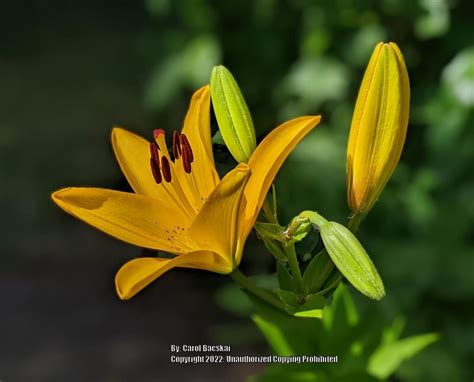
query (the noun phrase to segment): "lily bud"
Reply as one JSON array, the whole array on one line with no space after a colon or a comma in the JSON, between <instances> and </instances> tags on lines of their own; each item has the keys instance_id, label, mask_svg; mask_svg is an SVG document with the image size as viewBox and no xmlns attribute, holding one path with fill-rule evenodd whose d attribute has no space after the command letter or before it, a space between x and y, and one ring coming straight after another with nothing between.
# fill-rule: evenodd
<instances>
[{"instance_id":1,"label":"lily bud","mask_svg":"<svg viewBox=\"0 0 474 382\"><path fill-rule=\"evenodd\" d=\"M223 66L215 66L212 71L210 83L212 103L221 135L226 145L234 158L239 162L247 163L256 147L256 141L255 130L249 110L237 83L231 73Z\"/></svg>"},{"instance_id":2,"label":"lily bud","mask_svg":"<svg viewBox=\"0 0 474 382\"><path fill-rule=\"evenodd\" d=\"M395 43L379 43L373 53L362 81L354 111L347 150L347 162L346 166L348 202L350 208L354 214L365 214L372 208L395 169L399 161L405 140L408 121L410 92L408 75L402 54Z\"/></svg>"},{"instance_id":3,"label":"lily bud","mask_svg":"<svg viewBox=\"0 0 474 382\"><path fill-rule=\"evenodd\" d=\"M335 222L326 222L319 227L322 239L328 253L335 265L346 279L357 289L362 293L373 299L380 300L385 294L384 285L373 263L365 250L357 238L344 226Z\"/></svg>"},{"instance_id":4,"label":"lily bud","mask_svg":"<svg viewBox=\"0 0 474 382\"><path fill-rule=\"evenodd\" d=\"M362 245L353 233L346 227L336 222L326 220L324 217L313 211L303 211L298 216L303 219L306 218L318 227L323 242L329 256L334 264L340 272L354 287L367 296L373 299L379 300L385 295L385 291L383 283L373 263Z\"/></svg>"}]
</instances>

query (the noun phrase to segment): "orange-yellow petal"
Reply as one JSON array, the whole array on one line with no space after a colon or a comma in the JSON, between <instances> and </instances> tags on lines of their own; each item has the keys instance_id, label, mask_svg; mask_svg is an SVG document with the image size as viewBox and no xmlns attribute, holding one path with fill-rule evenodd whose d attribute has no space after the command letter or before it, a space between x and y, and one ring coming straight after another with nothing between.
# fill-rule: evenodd
<instances>
[{"instance_id":1,"label":"orange-yellow petal","mask_svg":"<svg viewBox=\"0 0 474 382\"><path fill-rule=\"evenodd\" d=\"M63 210L106 233L128 243L142 247L166 251L177 254L189 251L193 243L189 240L188 231L189 227L182 223L187 221L183 214L155 199L136 194L96 188L65 188L52 194L53 201Z\"/></svg>"},{"instance_id":2,"label":"orange-yellow petal","mask_svg":"<svg viewBox=\"0 0 474 382\"><path fill-rule=\"evenodd\" d=\"M212 149L210 121L210 93L209 86L206 85L196 91L193 95L186 115L182 132L188 139L193 151L194 158L191 175L195 179L199 193L202 197L206 198L218 184L219 180L215 167Z\"/></svg>"},{"instance_id":3,"label":"orange-yellow petal","mask_svg":"<svg viewBox=\"0 0 474 382\"><path fill-rule=\"evenodd\" d=\"M112 131L111 137L112 141L112 145L118 162L124 175L132 188L136 193L157 199L170 206L174 205L176 209L181 209L187 216L188 223L193 214L192 210L187 200L183 200L183 195L177 194L174 189L168 183L156 184L152 174L150 163L150 142L139 136L121 128L115 127Z\"/></svg>"},{"instance_id":4,"label":"orange-yellow petal","mask_svg":"<svg viewBox=\"0 0 474 382\"><path fill-rule=\"evenodd\" d=\"M160 190L153 177L150 166L150 143L145 139L122 128L116 127L112 129L111 138L113 148L118 162L131 187L136 193L156 198L161 198Z\"/></svg>"},{"instance_id":5,"label":"orange-yellow petal","mask_svg":"<svg viewBox=\"0 0 474 382\"><path fill-rule=\"evenodd\" d=\"M193 252L186 254L180 255L172 259L164 259L155 257L139 258L133 259L122 266L117 273L115 278L116 292L123 301L129 299L167 271L175 267L187 267L196 268L193 264L193 262L200 264L212 264L213 260L213 254L208 252Z\"/></svg>"},{"instance_id":6,"label":"orange-yellow petal","mask_svg":"<svg viewBox=\"0 0 474 382\"><path fill-rule=\"evenodd\" d=\"M248 182L244 192L245 205L243 204L242 218L240 223L239 246L237 253L241 254L244 242L249 233L252 228L261 207L268 191L277 173L283 163L291 152L303 137L311 131L320 121L320 116L304 116L286 122L281 125L268 134L258 146L250 159L249 164L252 174ZM241 260L238 257L237 263Z\"/></svg>"},{"instance_id":7,"label":"orange-yellow petal","mask_svg":"<svg viewBox=\"0 0 474 382\"><path fill-rule=\"evenodd\" d=\"M228 173L213 191L205 203L192 224L190 230L190 236L199 249L211 251L221 256L221 258L227 262L227 268L223 269L223 273L230 273L236 265L234 258L237 240L240 205L244 189L250 175L250 168L245 164L240 164L233 170Z\"/></svg>"}]
</instances>

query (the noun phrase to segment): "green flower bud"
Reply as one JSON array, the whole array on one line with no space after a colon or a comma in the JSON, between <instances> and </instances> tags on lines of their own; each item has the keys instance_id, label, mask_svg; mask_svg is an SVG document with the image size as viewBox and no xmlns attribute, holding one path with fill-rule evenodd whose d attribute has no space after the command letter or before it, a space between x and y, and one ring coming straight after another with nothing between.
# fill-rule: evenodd
<instances>
[{"instance_id":1,"label":"green flower bud","mask_svg":"<svg viewBox=\"0 0 474 382\"><path fill-rule=\"evenodd\" d=\"M338 269L351 284L362 293L373 299L380 300L385 294L384 285L373 263L365 250L357 238L344 226L335 222L325 222L320 227L321 237L332 260Z\"/></svg>"},{"instance_id":2,"label":"green flower bud","mask_svg":"<svg viewBox=\"0 0 474 382\"><path fill-rule=\"evenodd\" d=\"M304 239L309 232L314 226L308 218L303 218L298 216L293 218L286 231L285 230L285 235L290 243L298 242Z\"/></svg>"},{"instance_id":3,"label":"green flower bud","mask_svg":"<svg viewBox=\"0 0 474 382\"><path fill-rule=\"evenodd\" d=\"M234 158L239 162L247 163L256 147L256 143L255 130L249 110L237 83L231 73L223 66L215 66L212 71L210 83L212 103L221 135L226 145Z\"/></svg>"}]
</instances>

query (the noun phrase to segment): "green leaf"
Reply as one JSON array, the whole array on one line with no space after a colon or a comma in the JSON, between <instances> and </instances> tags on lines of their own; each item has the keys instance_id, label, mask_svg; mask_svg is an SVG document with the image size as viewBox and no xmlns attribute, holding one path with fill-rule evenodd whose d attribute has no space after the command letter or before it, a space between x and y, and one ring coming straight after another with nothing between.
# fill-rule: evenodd
<instances>
[{"instance_id":1,"label":"green leaf","mask_svg":"<svg viewBox=\"0 0 474 382\"><path fill-rule=\"evenodd\" d=\"M279 261L286 262L287 257L280 243L281 242L286 242L286 239L284 235L284 228L277 224L269 223L257 222L254 227L258 235L263 242L268 251Z\"/></svg>"},{"instance_id":2,"label":"green leaf","mask_svg":"<svg viewBox=\"0 0 474 382\"><path fill-rule=\"evenodd\" d=\"M367 371L374 376L382 379L387 378L396 371L402 362L411 358L414 356L426 347L439 339L438 334L434 333L419 335L410 337L379 347L372 355L369 360Z\"/></svg>"},{"instance_id":3,"label":"green leaf","mask_svg":"<svg viewBox=\"0 0 474 382\"><path fill-rule=\"evenodd\" d=\"M230 152L237 161L247 163L256 147L256 141L254 125L247 105L238 85L231 73L225 67L220 65L213 68L210 83L212 103L221 134Z\"/></svg>"},{"instance_id":4,"label":"green leaf","mask_svg":"<svg viewBox=\"0 0 474 382\"><path fill-rule=\"evenodd\" d=\"M329 256L326 251L322 251L311 260L306 269L303 275L303 285L307 293L314 293L319 291L326 281L331 272L334 268L334 264Z\"/></svg>"},{"instance_id":5,"label":"green leaf","mask_svg":"<svg viewBox=\"0 0 474 382\"><path fill-rule=\"evenodd\" d=\"M358 240L345 226L335 222L327 222L320 226L321 237L332 260L338 269L351 284L362 293L373 299L380 300L385 294L383 283L373 263L367 253Z\"/></svg>"},{"instance_id":6,"label":"green leaf","mask_svg":"<svg viewBox=\"0 0 474 382\"><path fill-rule=\"evenodd\" d=\"M340 284L334 294L332 304L326 307L323 314L323 320L326 328L332 332L343 331L349 327L353 327L358 324L359 320L358 312L348 288L344 284Z\"/></svg>"},{"instance_id":7,"label":"green leaf","mask_svg":"<svg viewBox=\"0 0 474 382\"><path fill-rule=\"evenodd\" d=\"M290 307L294 307L298 306L298 296L296 293L289 291L281 289L277 289L277 293L281 301L285 303L286 305Z\"/></svg>"},{"instance_id":8,"label":"green leaf","mask_svg":"<svg viewBox=\"0 0 474 382\"><path fill-rule=\"evenodd\" d=\"M324 295L331 291L332 290L337 288L340 284L343 278L342 274L336 269L333 269L333 270L328 278L322 288L318 293Z\"/></svg>"},{"instance_id":9,"label":"green leaf","mask_svg":"<svg viewBox=\"0 0 474 382\"><path fill-rule=\"evenodd\" d=\"M318 346L320 337L325 333L320 319L312 318L302 318L293 316L282 312L265 302L248 293L246 293L254 306L255 312L252 319L261 331L272 348L278 355L294 355L317 354L320 350Z\"/></svg>"},{"instance_id":10,"label":"green leaf","mask_svg":"<svg viewBox=\"0 0 474 382\"><path fill-rule=\"evenodd\" d=\"M281 261L277 261L277 274L280 288L284 290L293 291L295 290L295 283L293 278L286 267Z\"/></svg>"},{"instance_id":11,"label":"green leaf","mask_svg":"<svg viewBox=\"0 0 474 382\"><path fill-rule=\"evenodd\" d=\"M285 230L283 226L274 223L256 222L254 227L258 234L261 239L266 238L276 240L282 242L288 242L284 234Z\"/></svg>"},{"instance_id":12,"label":"green leaf","mask_svg":"<svg viewBox=\"0 0 474 382\"><path fill-rule=\"evenodd\" d=\"M318 294L314 294L306 296L306 302L302 305L297 306L288 310L293 314L298 317L307 317L322 318L323 311L322 310L326 305L326 299L322 296Z\"/></svg>"},{"instance_id":13,"label":"green leaf","mask_svg":"<svg viewBox=\"0 0 474 382\"><path fill-rule=\"evenodd\" d=\"M242 316L247 316L251 313L252 309L252 304L249 299L247 295L235 284L229 284L225 286L218 289L214 296L216 303L222 308L237 315Z\"/></svg>"},{"instance_id":14,"label":"green leaf","mask_svg":"<svg viewBox=\"0 0 474 382\"><path fill-rule=\"evenodd\" d=\"M280 289L277 292L281 300L285 303L287 312L297 317L305 317L322 318L322 310L326 304L326 299L322 295L316 294L309 295L305 296L296 294L296 293Z\"/></svg>"}]
</instances>

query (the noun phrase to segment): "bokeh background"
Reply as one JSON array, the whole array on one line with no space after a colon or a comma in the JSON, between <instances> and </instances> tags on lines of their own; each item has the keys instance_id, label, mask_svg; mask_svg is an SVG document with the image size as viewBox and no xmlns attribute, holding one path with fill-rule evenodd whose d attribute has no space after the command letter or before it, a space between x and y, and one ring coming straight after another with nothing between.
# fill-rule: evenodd
<instances>
[{"instance_id":1,"label":"bokeh background","mask_svg":"<svg viewBox=\"0 0 474 382\"><path fill-rule=\"evenodd\" d=\"M376 41L395 40L404 52L411 78L412 102L410 126L402 161L375 208L364 223L360 234L384 279L388 295L381 303L388 315L407 317L407 334L435 331L443 336L439 342L402 366L394 381L468 381L474 377L474 131L473 127L474 83L473 3L467 0L325 0L319 1L233 0L61 1L20 1L0 3L0 226L2 234L0 264L0 380L5 381L133 381L214 380L241 381L260 370L256 365L217 367L178 366L169 364L170 344L233 343L233 354L268 354L263 340L250 322L235 317L214 303L213 293L228 282L225 277L191 270L172 271L129 302L120 302L113 291L113 275L124 261L142 255L143 251L105 236L62 213L49 199L50 192L63 186L76 185L129 189L115 162L109 143L110 128L116 123L148 137L154 128L179 129L192 91L207 82L213 65L223 63L234 73L250 106L259 137L286 119L308 113L322 113L324 124L301 144L279 174L277 185L282 223L303 209L316 209L326 216L343 221L348 214L345 202L345 149L353 106L363 71ZM271 272L271 258L253 236L243 266L248 273ZM217 147L219 162L231 163L223 147ZM372 303L356 295L360 305Z\"/></svg>"}]
</instances>

